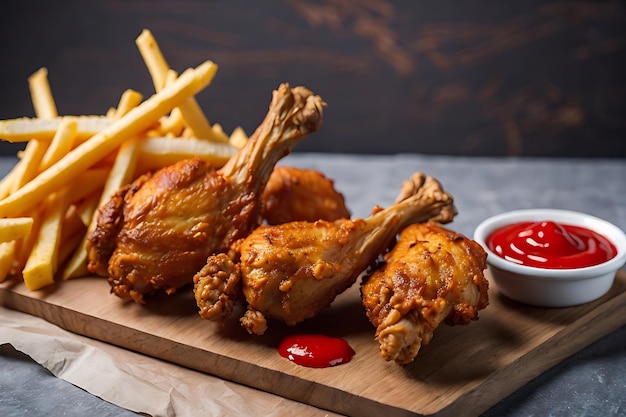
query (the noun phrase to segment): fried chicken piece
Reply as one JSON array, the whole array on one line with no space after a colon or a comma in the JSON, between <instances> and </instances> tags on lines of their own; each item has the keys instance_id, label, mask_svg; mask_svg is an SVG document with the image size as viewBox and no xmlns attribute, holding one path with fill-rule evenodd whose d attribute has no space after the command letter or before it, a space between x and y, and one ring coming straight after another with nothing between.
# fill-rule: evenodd
<instances>
[{"instance_id":1,"label":"fried chicken piece","mask_svg":"<svg viewBox=\"0 0 626 417\"><path fill-rule=\"evenodd\" d=\"M88 236L89 271L108 277L113 293L120 297L142 303L145 295L161 290L171 294L183 286L192 283L194 274L205 264L208 256L215 253L226 252L260 223L261 205L260 200L267 181L278 160L289 153L299 140L318 129L322 121L322 109L325 104L320 97L303 87L290 88L284 83L274 93L266 117L242 149L217 171L199 159L187 159L143 177L121 190L99 210L96 229Z\"/></svg>"},{"instance_id":2,"label":"fried chicken piece","mask_svg":"<svg viewBox=\"0 0 626 417\"><path fill-rule=\"evenodd\" d=\"M309 221L324 220L333 221L337 219L350 217L350 213L345 204L344 196L334 188L334 182L321 172L316 170L284 166L277 166L271 174L263 194L263 205L262 214L268 224L279 224L294 221Z\"/></svg>"},{"instance_id":3,"label":"fried chicken piece","mask_svg":"<svg viewBox=\"0 0 626 417\"><path fill-rule=\"evenodd\" d=\"M478 319L478 312L488 305L488 282L483 272L486 267L486 253L478 243L432 222L410 224L400 234L397 242L391 251L384 256L385 264L364 278L361 288L362 299L367 316L376 328L376 338L380 344L381 354L386 361L393 360L400 364L407 364L413 361L422 345L427 345L433 337L433 332L443 320L449 325L466 324Z\"/></svg>"},{"instance_id":4,"label":"fried chicken piece","mask_svg":"<svg viewBox=\"0 0 626 417\"><path fill-rule=\"evenodd\" d=\"M387 248L399 230L409 223L423 221L436 217L451 221L455 213L452 197L444 191L434 178L420 174L414 178L421 184L414 195L386 209L380 209L366 219L339 219L333 222L320 220L315 222L294 222L277 225L261 225L242 241L240 248L239 274L210 271L204 269L194 277L196 299L202 317L216 321L224 320L229 314L229 309L224 309L215 296L206 298L198 295L215 289L219 295L221 289L234 285L230 280L241 281L248 309L240 321L250 333L261 334L267 329L266 318L278 319L291 326L312 317L331 304L335 297L353 284L361 273ZM215 263L214 257L209 257L209 263Z\"/></svg>"},{"instance_id":5,"label":"fried chicken piece","mask_svg":"<svg viewBox=\"0 0 626 417\"><path fill-rule=\"evenodd\" d=\"M194 296L200 309L199 313L202 318L209 320L215 321L222 324L223 320L231 316L234 307L234 303L241 298L240 271L240 266L228 255L224 253L219 253L208 257L207 262L198 273L194 274Z\"/></svg>"}]
</instances>

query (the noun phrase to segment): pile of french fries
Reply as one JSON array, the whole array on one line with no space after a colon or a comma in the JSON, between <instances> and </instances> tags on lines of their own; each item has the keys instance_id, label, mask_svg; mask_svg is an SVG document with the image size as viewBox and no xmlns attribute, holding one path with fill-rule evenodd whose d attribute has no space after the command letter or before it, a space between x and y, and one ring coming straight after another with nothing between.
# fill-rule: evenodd
<instances>
[{"instance_id":1,"label":"pile of french fries","mask_svg":"<svg viewBox=\"0 0 626 417\"><path fill-rule=\"evenodd\" d=\"M147 171L157 169L192 156L199 157L216 167L222 166L247 140L245 132L239 126L228 136L218 124L210 124L194 96L209 86L218 68L213 62L207 61L180 74L169 67L155 39L149 30L145 30L136 38L136 44L154 84L155 93L145 100L136 90L128 89L122 93L118 105L103 115L59 116L52 94L46 68L42 68L27 78L36 118L20 118L0 121L0 139L12 142L27 142L12 170L0 182L0 283L12 276L21 276L28 290L38 290L61 280L89 275L87 268L86 237L95 226L95 214L98 207L107 201L120 188Z\"/></svg>"}]
</instances>

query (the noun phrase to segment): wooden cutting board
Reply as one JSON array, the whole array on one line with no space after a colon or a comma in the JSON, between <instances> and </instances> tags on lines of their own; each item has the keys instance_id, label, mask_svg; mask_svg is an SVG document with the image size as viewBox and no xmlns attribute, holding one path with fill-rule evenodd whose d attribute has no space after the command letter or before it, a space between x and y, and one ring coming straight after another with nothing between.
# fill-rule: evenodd
<instances>
[{"instance_id":1,"label":"wooden cutting board","mask_svg":"<svg viewBox=\"0 0 626 417\"><path fill-rule=\"evenodd\" d=\"M555 309L524 306L500 296L494 284L490 290L491 305L481 312L479 320L467 326L440 326L428 346L423 347L413 364L403 367L385 361L380 357L373 327L367 320L360 304L358 286L354 286L338 298L332 307L319 316L294 328L270 322L270 328L264 336L249 336L234 319L221 328L198 317L190 288L170 297L163 296L144 306L124 302L110 294L107 282L100 278L82 278L61 283L43 291L29 292L22 283L8 282L0 284L0 304L40 317L70 331L319 407L351 416L437 416L478 415L532 379L567 357L626 323L626 272L620 271L610 292L597 301L576 307ZM345 338L357 353L351 362L333 368L315 369L300 367L277 354L278 343L287 334L317 332Z\"/></svg>"}]
</instances>

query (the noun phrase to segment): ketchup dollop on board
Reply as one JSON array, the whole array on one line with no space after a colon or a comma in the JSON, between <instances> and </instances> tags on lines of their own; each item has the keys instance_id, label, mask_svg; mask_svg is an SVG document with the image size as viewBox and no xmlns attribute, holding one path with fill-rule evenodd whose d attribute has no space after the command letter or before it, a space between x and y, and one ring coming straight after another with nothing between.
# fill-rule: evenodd
<instances>
[{"instance_id":1,"label":"ketchup dollop on board","mask_svg":"<svg viewBox=\"0 0 626 417\"><path fill-rule=\"evenodd\" d=\"M322 368L334 366L349 362L354 355L356 353L344 339L317 334L308 334L306 335L291 335L282 340L278 348L279 354L293 362L302 366L314 368Z\"/></svg>"},{"instance_id":2,"label":"ketchup dollop on board","mask_svg":"<svg viewBox=\"0 0 626 417\"><path fill-rule=\"evenodd\" d=\"M487 244L490 249L501 257L517 264L548 269L571 269L587 267L602 263L616 256L617 252L616 248L612 242L602 235L586 228L578 226L557 223L552 221L541 221L539 222L522 222L509 225L501 228L492 233L487 239Z\"/></svg>"}]
</instances>

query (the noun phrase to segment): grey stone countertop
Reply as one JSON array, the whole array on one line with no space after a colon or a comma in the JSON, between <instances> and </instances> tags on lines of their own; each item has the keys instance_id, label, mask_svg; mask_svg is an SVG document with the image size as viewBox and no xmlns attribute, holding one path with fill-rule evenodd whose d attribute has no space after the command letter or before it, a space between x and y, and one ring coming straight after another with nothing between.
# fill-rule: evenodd
<instances>
[{"instance_id":1,"label":"grey stone countertop","mask_svg":"<svg viewBox=\"0 0 626 417\"><path fill-rule=\"evenodd\" d=\"M452 157L403 154L390 156L294 153L282 160L281 164L319 169L335 180L335 185L344 195L353 216L367 216L376 203L383 206L392 203L402 181L418 170L436 177L454 197L459 213L450 228L472 237L474 228L486 217L512 209L529 208L564 208L589 213L612 222L622 229L626 229L626 161L621 159L543 159ZM485 412L484 417L507 416L626 416L626 326L619 329L564 360L527 384ZM0 339L0 416L120 416L136 414L109 403L53 375L27 356ZM0 177L7 173L15 162L15 158L0 158Z\"/></svg>"}]
</instances>

